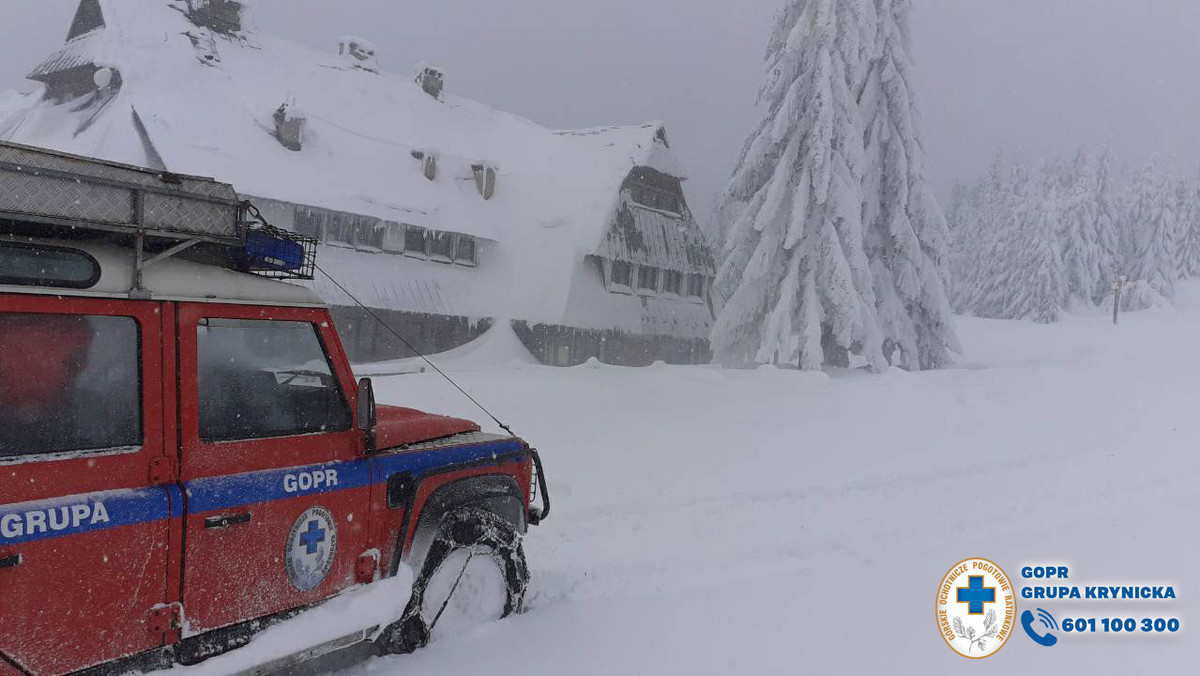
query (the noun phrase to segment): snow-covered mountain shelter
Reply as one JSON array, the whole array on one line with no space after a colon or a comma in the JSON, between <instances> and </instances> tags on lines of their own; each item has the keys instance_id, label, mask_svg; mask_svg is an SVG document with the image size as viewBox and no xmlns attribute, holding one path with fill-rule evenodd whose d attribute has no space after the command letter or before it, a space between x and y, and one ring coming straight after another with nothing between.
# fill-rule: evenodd
<instances>
[{"instance_id":1,"label":"snow-covered mountain shelter","mask_svg":"<svg viewBox=\"0 0 1200 676\"><path fill-rule=\"evenodd\" d=\"M213 176L232 184L276 226L318 238L320 266L422 351L436 352L462 345L496 323L508 321L527 348L546 364L576 364L594 356L608 363L639 365L658 360L679 363L708 362L714 256L686 204L679 167L662 124L558 131L449 93L445 73L424 64L413 74L387 72L385 57L367 40L349 35L332 41L328 53L257 31L246 0L81 0L64 43L28 75L43 86L28 95L0 94L0 139L179 173ZM361 362L409 356L403 346L320 271L314 288L331 305L350 354Z\"/></svg>"}]
</instances>

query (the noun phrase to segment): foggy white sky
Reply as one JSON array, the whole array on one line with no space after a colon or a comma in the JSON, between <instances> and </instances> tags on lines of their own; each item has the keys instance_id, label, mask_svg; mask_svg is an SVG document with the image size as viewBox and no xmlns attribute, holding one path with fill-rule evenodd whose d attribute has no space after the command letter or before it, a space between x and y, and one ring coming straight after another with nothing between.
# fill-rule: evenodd
<instances>
[{"instance_id":1,"label":"foggy white sky","mask_svg":"<svg viewBox=\"0 0 1200 676\"><path fill-rule=\"evenodd\" d=\"M558 128L665 120L672 143L692 177L686 186L694 211L703 219L730 171L738 149L759 115L753 103L762 75L762 54L779 0L444 0L434 3L387 0L254 0L260 28L332 51L340 34L353 33L377 42L385 69L407 75L420 60L446 67L449 90ZM1200 169L1200 0L917 0L916 47L930 168L941 195L955 180L980 174L997 147L1032 158L1072 152L1080 144L1110 143L1120 158L1139 163L1157 152L1187 172ZM31 87L22 77L64 39L77 0L0 0L0 89Z\"/></svg>"}]
</instances>

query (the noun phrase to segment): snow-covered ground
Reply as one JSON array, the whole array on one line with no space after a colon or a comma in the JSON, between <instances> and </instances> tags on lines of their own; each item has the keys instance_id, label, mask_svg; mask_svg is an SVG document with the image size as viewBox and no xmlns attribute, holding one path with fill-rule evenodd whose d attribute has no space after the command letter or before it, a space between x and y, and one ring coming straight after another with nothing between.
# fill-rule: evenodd
<instances>
[{"instance_id":1,"label":"snow-covered ground","mask_svg":"<svg viewBox=\"0 0 1200 676\"><path fill-rule=\"evenodd\" d=\"M375 659L351 670L354 676L468 674L659 674L935 672L1044 673L1063 667L1083 673L1136 673L1191 663L1200 580L1196 526L1200 503L1200 286L1184 286L1177 307L1125 315L1117 328L1105 316L1075 317L1050 327L1022 322L961 319L965 354L956 367L925 374L805 373L787 370L731 371L705 367L622 368L590 365L560 370L502 359L490 370L466 350L445 361L457 379L543 452L554 500L553 517L525 540L533 576L527 614L440 641L412 656ZM1044 607L1056 616L1179 616L1184 628L1177 635L1062 635L1053 649L1035 645L1019 628L997 655L972 665L946 647L934 622L937 583L952 565L967 557L990 557L1016 579L1025 564L1069 564L1075 584L1152 582L1175 585L1178 602L1017 601L1020 609ZM379 378L376 387L382 400L471 417L482 417L432 373Z\"/></svg>"}]
</instances>

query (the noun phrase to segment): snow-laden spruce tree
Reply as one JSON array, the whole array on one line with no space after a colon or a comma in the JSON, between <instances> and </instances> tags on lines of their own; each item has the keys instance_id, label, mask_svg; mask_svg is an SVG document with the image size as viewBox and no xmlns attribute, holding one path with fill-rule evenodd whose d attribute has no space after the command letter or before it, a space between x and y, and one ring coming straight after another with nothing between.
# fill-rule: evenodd
<instances>
[{"instance_id":1,"label":"snow-laden spruce tree","mask_svg":"<svg viewBox=\"0 0 1200 676\"><path fill-rule=\"evenodd\" d=\"M950 244L949 250L950 270L948 293L953 309L958 310L969 301L969 286L967 282L974 252L968 246L960 246L958 242L966 240L976 241L979 230L978 221L981 215L980 192L973 186L959 181L953 187L950 207L947 216Z\"/></svg>"},{"instance_id":2,"label":"snow-laden spruce tree","mask_svg":"<svg viewBox=\"0 0 1200 676\"><path fill-rule=\"evenodd\" d=\"M1051 161L1032 174L1019 162L1004 168L998 159L986 176L957 188L950 250L955 276L953 299L958 312L994 318L1022 318L1050 321L1064 309L1083 303L1112 303L1112 281L1125 274L1131 283L1121 297L1125 309L1144 309L1173 296L1175 279L1200 275L1200 180L1174 181L1164 177L1157 160L1152 160L1139 175L1116 169L1108 151L1103 149L1093 161L1078 153L1073 161ZM1117 176L1129 174L1128 184L1117 186Z\"/></svg>"},{"instance_id":3,"label":"snow-laden spruce tree","mask_svg":"<svg viewBox=\"0 0 1200 676\"><path fill-rule=\"evenodd\" d=\"M1100 302L1112 293L1112 283L1125 269L1120 230L1122 195L1115 182L1110 150L1105 148L1093 156L1081 149L1058 177L1062 198L1062 257L1069 296L1076 301Z\"/></svg>"},{"instance_id":4,"label":"snow-laden spruce tree","mask_svg":"<svg viewBox=\"0 0 1200 676\"><path fill-rule=\"evenodd\" d=\"M1060 215L1064 211L1057 185L1051 184L1044 195L1032 203L1033 209L1025 211L1021 220L1019 271L1017 276L1019 280L1009 298L1010 306L1005 315L1016 318L1027 318L1042 323L1052 323L1058 319L1068 300L1068 281L1060 251L1059 239L1061 230Z\"/></svg>"},{"instance_id":5,"label":"snow-laden spruce tree","mask_svg":"<svg viewBox=\"0 0 1200 676\"><path fill-rule=\"evenodd\" d=\"M1081 149L1065 175L1059 174L1060 182L1052 188L1065 190L1061 200L1056 197L1049 202L1061 211L1062 266L1067 296L1085 302L1094 302L1098 293L1105 284L1106 251L1100 241L1100 234L1097 226L1099 206L1094 165Z\"/></svg>"},{"instance_id":6,"label":"snow-laden spruce tree","mask_svg":"<svg viewBox=\"0 0 1200 676\"><path fill-rule=\"evenodd\" d=\"M955 190L961 195L952 214L951 241L951 281L953 307L960 313L986 316L978 309L982 301L983 272L985 265L995 258L1000 236L1004 233L1002 220L1009 187L1007 166L1002 155L998 153L993 156L987 174L971 184L960 184Z\"/></svg>"},{"instance_id":7,"label":"snow-laden spruce tree","mask_svg":"<svg viewBox=\"0 0 1200 676\"><path fill-rule=\"evenodd\" d=\"M1100 272L1093 298L1100 299L1107 297L1111 292L1111 285L1118 276L1125 273L1127 267L1121 252L1121 197L1116 181L1110 149L1104 146L1097 155L1093 172L1095 208L1095 222L1096 237L1102 252Z\"/></svg>"},{"instance_id":8,"label":"snow-laden spruce tree","mask_svg":"<svg viewBox=\"0 0 1200 676\"><path fill-rule=\"evenodd\" d=\"M998 157L987 175L965 189L973 196L966 201L972 212L963 213L964 223L954 227L955 259L959 274L956 301L961 312L986 317L1008 319L1030 319L1042 322L1054 321L1068 302L1067 280L1062 255L1064 200L1059 193L1059 185L1069 185L1072 180L1069 165L1054 163L1032 173L1022 161L1005 167Z\"/></svg>"},{"instance_id":9,"label":"snow-laden spruce tree","mask_svg":"<svg viewBox=\"0 0 1200 676\"><path fill-rule=\"evenodd\" d=\"M1177 229L1176 269L1180 279L1200 277L1200 176L1178 181L1176 200L1178 206Z\"/></svg>"},{"instance_id":10,"label":"snow-laden spruce tree","mask_svg":"<svg viewBox=\"0 0 1200 676\"><path fill-rule=\"evenodd\" d=\"M1175 253L1177 233L1175 209L1175 194L1168 181L1159 177L1158 160L1154 159L1147 164L1131 189L1125 221L1133 251L1130 260L1132 279L1144 281L1166 298L1174 297L1174 283L1177 277Z\"/></svg>"},{"instance_id":11,"label":"snow-laden spruce tree","mask_svg":"<svg viewBox=\"0 0 1200 676\"><path fill-rule=\"evenodd\" d=\"M847 365L849 353L859 355L875 370L885 369L882 334L875 313L876 296L869 262L863 244L864 125L853 86L863 71L865 39L875 31L872 5L865 0L793 0L781 14L767 50L768 76L760 95L769 112L747 142L721 202L743 202L725 237L726 246L716 285L725 300L713 330L713 348L718 360L727 363L797 362L804 369L817 369L824 363Z\"/></svg>"},{"instance_id":12,"label":"snow-laden spruce tree","mask_svg":"<svg viewBox=\"0 0 1200 676\"><path fill-rule=\"evenodd\" d=\"M1029 262L1030 248L1038 239L1032 236L1032 222L1037 217L1039 188L1035 175L1024 162L1018 160L1002 172L998 188L985 207L990 211L981 223L988 231L982 239L986 246L980 248L975 259L974 282L970 312L979 316L1009 319L1027 319L1030 305L1025 299L1033 295L1028 286L1031 278Z\"/></svg>"},{"instance_id":13,"label":"snow-laden spruce tree","mask_svg":"<svg viewBox=\"0 0 1200 676\"><path fill-rule=\"evenodd\" d=\"M884 354L890 361L908 369L927 369L946 365L951 351L960 351L946 289L950 263L947 249L949 236L945 217L935 198L925 165L926 155L920 135L920 116L913 87L914 75L911 60L910 20L913 8L910 0L875 0L875 41L858 104L865 120L866 173L863 188L865 203L866 253L870 261L877 302L877 318L884 337Z\"/></svg>"}]
</instances>

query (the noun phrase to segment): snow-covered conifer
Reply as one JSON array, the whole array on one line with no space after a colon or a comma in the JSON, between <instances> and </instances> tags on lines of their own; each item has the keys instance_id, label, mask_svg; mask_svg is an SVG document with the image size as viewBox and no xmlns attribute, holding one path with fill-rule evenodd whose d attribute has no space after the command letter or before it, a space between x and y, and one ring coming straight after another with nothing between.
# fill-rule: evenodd
<instances>
[{"instance_id":1,"label":"snow-covered conifer","mask_svg":"<svg viewBox=\"0 0 1200 676\"><path fill-rule=\"evenodd\" d=\"M1041 323L1051 323L1057 320L1065 305L1068 297L1068 281L1064 273L1064 266L1060 251L1059 239L1062 228L1059 217L1063 210L1057 187L1052 182L1045 195L1023 214L1019 249L1023 266L1009 314L1014 317L1028 318Z\"/></svg>"},{"instance_id":2,"label":"snow-covered conifer","mask_svg":"<svg viewBox=\"0 0 1200 676\"><path fill-rule=\"evenodd\" d=\"M1102 149L1093 159L1081 150L1071 161L1051 160L1032 174L1018 162L1007 168L998 158L986 176L955 189L950 258L955 278L952 297L957 312L996 318L1031 318L1048 322L1063 309L1079 303L1112 303L1112 282L1122 274L1137 283L1139 301L1122 301L1125 307L1150 307L1150 298L1173 298L1176 279L1200 276L1200 177L1177 181L1166 177L1157 158L1152 160L1138 174L1115 164L1108 149Z\"/></svg>"},{"instance_id":3,"label":"snow-covered conifer","mask_svg":"<svg viewBox=\"0 0 1200 676\"><path fill-rule=\"evenodd\" d=\"M966 230L955 229L954 247L960 286L956 294L957 307L964 313L993 318L1028 319L1044 322L1054 321L1068 302L1068 279L1063 263L1062 240L1066 231L1062 221L1067 210L1058 186L1079 181L1072 172L1063 172L1069 165L1050 162L1034 173L1020 160L1007 167L997 157L988 175L972 185L971 213L964 214Z\"/></svg>"},{"instance_id":4,"label":"snow-covered conifer","mask_svg":"<svg viewBox=\"0 0 1200 676\"><path fill-rule=\"evenodd\" d=\"M1049 200L1048 204L1060 210L1062 265L1067 297L1088 303L1093 303L1104 281L1104 262L1106 254L1100 242L1097 226L1098 212L1097 183L1093 174L1095 167L1081 150L1069 168L1069 174L1059 176L1060 182L1051 189L1064 190L1062 199Z\"/></svg>"},{"instance_id":5,"label":"snow-covered conifer","mask_svg":"<svg viewBox=\"0 0 1200 676\"><path fill-rule=\"evenodd\" d=\"M875 0L875 43L859 102L865 121L866 176L864 181L866 250L871 266L877 298L877 317L884 336L884 353L889 359L908 369L935 368L948 363L950 351L960 351L946 289L949 266L947 222L934 196L925 165L925 152L920 135L920 117L912 82L910 23L912 8L910 0Z\"/></svg>"},{"instance_id":6,"label":"snow-covered conifer","mask_svg":"<svg viewBox=\"0 0 1200 676\"><path fill-rule=\"evenodd\" d=\"M1120 275L1125 273L1126 265L1121 254L1121 239L1120 226L1121 218L1120 195L1116 182L1110 150L1106 146L1098 153L1092 175L1094 182L1095 218L1094 224L1097 241L1101 249L1100 270L1096 288L1093 293L1093 298L1105 298L1111 291L1112 282Z\"/></svg>"},{"instance_id":7,"label":"snow-covered conifer","mask_svg":"<svg viewBox=\"0 0 1200 676\"><path fill-rule=\"evenodd\" d=\"M1177 185L1177 202L1178 206L1177 223L1177 233L1176 268L1180 278L1193 278L1200 277L1200 176L1179 181Z\"/></svg>"},{"instance_id":8,"label":"snow-covered conifer","mask_svg":"<svg viewBox=\"0 0 1200 676\"><path fill-rule=\"evenodd\" d=\"M856 354L877 371L885 367L870 265L863 247L863 123L852 83L862 74L863 36L871 34L869 4L858 0L793 0L781 14L767 50L768 77L760 95L769 112L746 144L724 198L746 203L727 230L724 261L718 273L717 288L727 298L713 330L713 347L718 359L727 363L793 361L810 370L827 363L845 363L844 354Z\"/></svg>"},{"instance_id":9,"label":"snow-covered conifer","mask_svg":"<svg viewBox=\"0 0 1200 676\"><path fill-rule=\"evenodd\" d=\"M1031 305L1026 299L1033 294L1029 287L1031 277L1030 248L1040 243L1038 238L1031 236L1040 207L1039 198L1038 174L1032 171L1024 161L1016 160L1004 173L998 193L993 197L990 207L992 211L987 226L993 230L987 250L981 252L973 310L980 316L1011 319L1028 319Z\"/></svg>"},{"instance_id":10,"label":"snow-covered conifer","mask_svg":"<svg viewBox=\"0 0 1200 676\"><path fill-rule=\"evenodd\" d=\"M1133 252L1130 262L1134 279L1143 280L1165 297L1170 298L1174 296L1174 283L1177 277L1175 255L1176 234L1175 193L1170 187L1170 182L1160 178L1157 160L1152 160L1145 167L1131 190L1126 217L1126 223Z\"/></svg>"},{"instance_id":11,"label":"snow-covered conifer","mask_svg":"<svg viewBox=\"0 0 1200 676\"><path fill-rule=\"evenodd\" d=\"M978 307L982 299L984 270L994 255L1001 230L999 226L1007 190L1007 169L1003 156L998 152L990 164L988 174L962 189L965 195L954 213L955 222L952 228L951 247L953 303L957 311L966 314L982 314Z\"/></svg>"}]
</instances>

